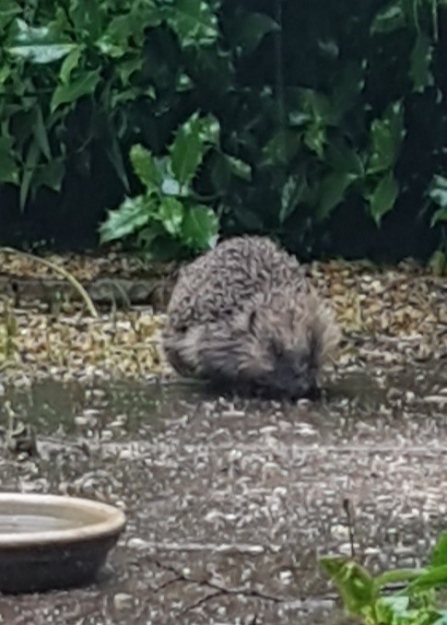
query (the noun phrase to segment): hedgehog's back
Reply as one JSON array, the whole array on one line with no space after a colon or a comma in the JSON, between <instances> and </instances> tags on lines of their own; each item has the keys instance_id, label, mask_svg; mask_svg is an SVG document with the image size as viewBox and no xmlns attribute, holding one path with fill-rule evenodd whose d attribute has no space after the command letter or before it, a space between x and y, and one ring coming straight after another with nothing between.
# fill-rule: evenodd
<instances>
[{"instance_id":1,"label":"hedgehog's back","mask_svg":"<svg viewBox=\"0 0 447 625\"><path fill-rule=\"evenodd\" d=\"M268 238L256 236L242 236L226 240L181 270L177 283L173 291L168 308L168 313L171 327L175 328L214 320L243 308L244 303L260 293L268 293L279 288L293 286L298 290L305 290L306 283L303 272L296 258L279 248Z\"/></svg>"}]
</instances>

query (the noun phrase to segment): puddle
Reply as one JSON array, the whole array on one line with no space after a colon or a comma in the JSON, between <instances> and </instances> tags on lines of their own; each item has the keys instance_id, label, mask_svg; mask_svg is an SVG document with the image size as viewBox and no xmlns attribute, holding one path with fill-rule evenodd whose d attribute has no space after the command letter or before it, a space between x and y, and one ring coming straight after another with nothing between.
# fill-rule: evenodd
<instances>
[{"instance_id":1,"label":"puddle","mask_svg":"<svg viewBox=\"0 0 447 625\"><path fill-rule=\"evenodd\" d=\"M114 384L93 387L49 381L36 383L30 391L7 390L14 412L36 427L39 458L20 462L3 454L0 460L1 489L75 494L123 504L128 516L128 527L97 585L87 588L38 596L0 597L0 614L7 624L44 623L88 624L191 623L348 624L336 606L334 590L320 573L316 558L321 554L350 552L343 500L349 498L354 508L356 547L366 565L377 571L389 565L410 566L423 564L431 544L446 526L444 458L447 453L447 373L439 364L404 369L354 371L329 383L320 402L292 404L217 397L198 384Z\"/></svg>"}]
</instances>

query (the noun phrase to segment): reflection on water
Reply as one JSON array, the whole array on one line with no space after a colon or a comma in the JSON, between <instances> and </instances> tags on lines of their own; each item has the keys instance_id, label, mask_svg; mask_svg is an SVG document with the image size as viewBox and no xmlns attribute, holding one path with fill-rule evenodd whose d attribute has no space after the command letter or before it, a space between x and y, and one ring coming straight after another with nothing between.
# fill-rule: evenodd
<instances>
[{"instance_id":1,"label":"reflection on water","mask_svg":"<svg viewBox=\"0 0 447 625\"><path fill-rule=\"evenodd\" d=\"M74 529L83 525L82 521L75 519L65 519L48 515L18 514L10 514L0 511L0 536L7 534L54 531L57 530Z\"/></svg>"}]
</instances>

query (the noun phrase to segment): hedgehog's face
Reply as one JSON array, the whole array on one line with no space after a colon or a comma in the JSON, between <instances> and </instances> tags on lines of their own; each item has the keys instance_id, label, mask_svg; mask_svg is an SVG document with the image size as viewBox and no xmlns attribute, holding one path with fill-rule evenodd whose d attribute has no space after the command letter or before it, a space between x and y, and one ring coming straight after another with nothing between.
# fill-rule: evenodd
<instances>
[{"instance_id":1,"label":"hedgehog's face","mask_svg":"<svg viewBox=\"0 0 447 625\"><path fill-rule=\"evenodd\" d=\"M315 392L317 385L317 368L311 351L305 340L292 340L288 337L284 337L282 332L272 332L263 348L265 352L264 359L265 372L260 377L261 388L274 395L287 395L293 399L310 396Z\"/></svg>"},{"instance_id":2,"label":"hedgehog's face","mask_svg":"<svg viewBox=\"0 0 447 625\"><path fill-rule=\"evenodd\" d=\"M241 337L241 341L246 342L242 354L240 371L247 382L264 394L274 396L286 396L296 399L302 397L312 396L317 390L318 356L318 341L305 317L296 315L296 311L287 306L282 309L265 307L246 313L245 325L246 335Z\"/></svg>"}]
</instances>

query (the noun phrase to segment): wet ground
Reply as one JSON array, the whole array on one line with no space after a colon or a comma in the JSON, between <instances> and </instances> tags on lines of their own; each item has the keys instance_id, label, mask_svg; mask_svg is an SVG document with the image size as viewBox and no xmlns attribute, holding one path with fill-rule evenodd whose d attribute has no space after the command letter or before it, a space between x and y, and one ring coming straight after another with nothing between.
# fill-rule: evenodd
<instances>
[{"instance_id":1,"label":"wet ground","mask_svg":"<svg viewBox=\"0 0 447 625\"><path fill-rule=\"evenodd\" d=\"M0 597L0 623L82 625L167 623L202 624L334 624L348 622L336 605L334 590L318 570L317 556L329 553L351 553L344 502L348 498L354 511L355 544L359 556L373 571L392 565L422 565L436 536L447 527L445 487L447 474L447 370L441 362L415 367L349 371L329 384L320 403L291 405L214 397L198 385L120 384L89 386L74 383L38 382L29 390L6 390L15 412L37 429L39 458L19 460L10 454L0 456L1 489L74 494L98 498L124 507L128 516L127 528L96 585L84 589L17 597Z\"/></svg>"}]
</instances>

